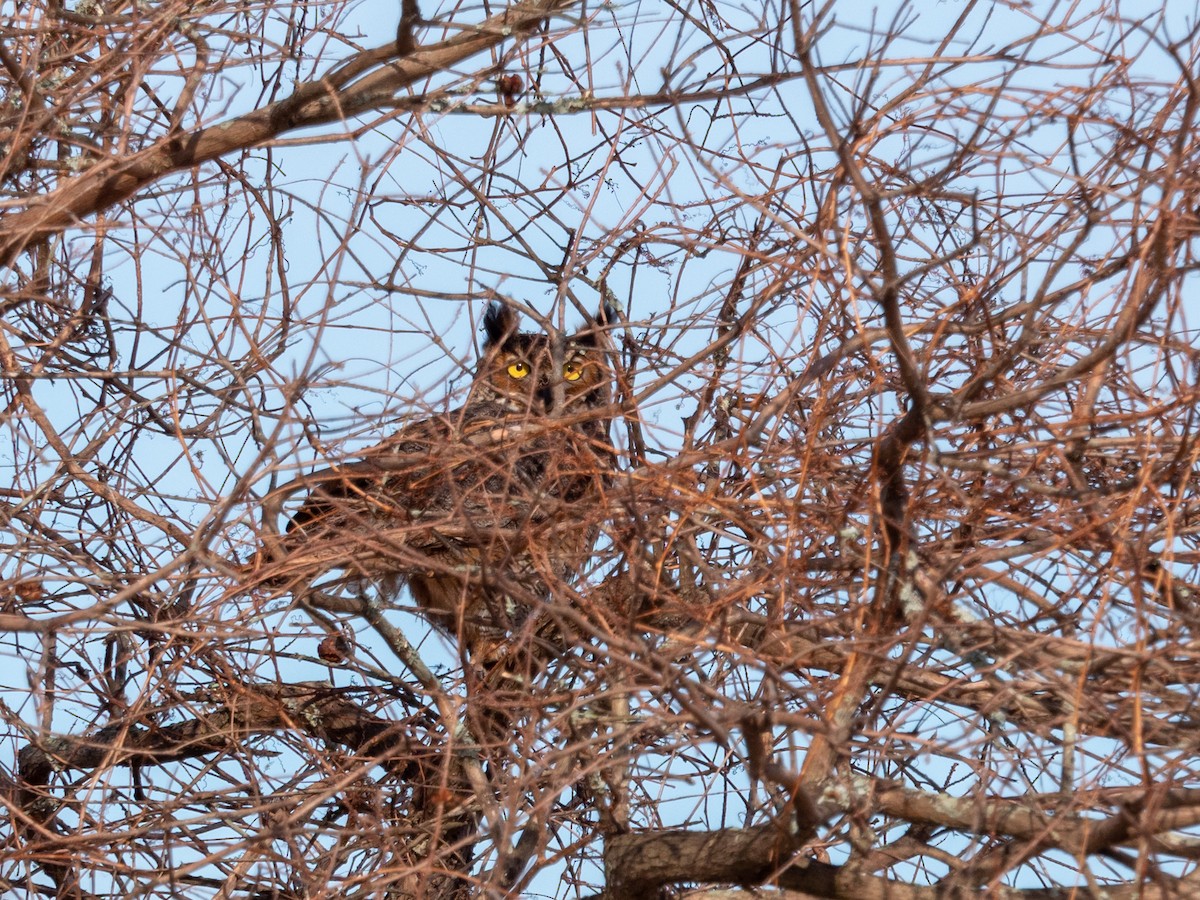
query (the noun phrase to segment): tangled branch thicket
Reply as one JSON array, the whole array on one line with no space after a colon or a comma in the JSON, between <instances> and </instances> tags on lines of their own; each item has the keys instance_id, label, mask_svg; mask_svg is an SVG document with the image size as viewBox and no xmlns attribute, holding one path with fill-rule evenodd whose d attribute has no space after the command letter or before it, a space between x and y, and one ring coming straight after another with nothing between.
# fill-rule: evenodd
<instances>
[{"instance_id":1,"label":"tangled branch thicket","mask_svg":"<svg viewBox=\"0 0 1200 900\"><path fill-rule=\"evenodd\" d=\"M1197 414L1200 350L1195 314L1200 44L1195 13L1129 11L1114 0L1048 6L981 0L919 7L782 0L758 8L705 0L606 5L557 0L483 4L136 0L0 1L0 360L4 383L0 489L3 766L0 884L12 897L205 897L728 896L1110 898L1199 896ZM611 301L617 467L602 503L570 510L600 540L584 574L552 588L549 604L576 637L547 670L522 683L501 740L477 727L493 699L472 687L471 661L409 606L360 588L286 589L262 574L261 550L284 521L272 492L461 399L474 364L484 306L500 297L561 330Z\"/></svg>"}]
</instances>

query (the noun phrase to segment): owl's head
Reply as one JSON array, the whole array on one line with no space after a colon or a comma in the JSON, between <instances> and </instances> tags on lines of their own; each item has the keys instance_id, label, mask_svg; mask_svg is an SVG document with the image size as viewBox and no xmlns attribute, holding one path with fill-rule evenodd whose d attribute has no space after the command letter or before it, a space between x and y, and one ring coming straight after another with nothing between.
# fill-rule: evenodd
<instances>
[{"instance_id":1,"label":"owl's head","mask_svg":"<svg viewBox=\"0 0 1200 900\"><path fill-rule=\"evenodd\" d=\"M571 336L519 331L520 315L506 303L494 302L486 311L483 324L486 337L476 379L476 384L483 383L496 398L511 405L516 410L539 414L568 414L609 406L612 387L612 372L606 358L607 341L604 328L615 319L615 313L607 306Z\"/></svg>"}]
</instances>

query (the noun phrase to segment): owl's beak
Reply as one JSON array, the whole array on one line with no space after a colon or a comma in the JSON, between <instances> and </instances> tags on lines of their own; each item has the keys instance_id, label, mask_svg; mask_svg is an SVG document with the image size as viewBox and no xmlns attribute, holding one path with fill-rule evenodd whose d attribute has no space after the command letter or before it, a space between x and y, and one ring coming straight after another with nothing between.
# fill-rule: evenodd
<instances>
[{"instance_id":1,"label":"owl's beak","mask_svg":"<svg viewBox=\"0 0 1200 900\"><path fill-rule=\"evenodd\" d=\"M537 412L545 414L548 413L554 408L554 386L545 382L539 386L534 398L538 408Z\"/></svg>"}]
</instances>

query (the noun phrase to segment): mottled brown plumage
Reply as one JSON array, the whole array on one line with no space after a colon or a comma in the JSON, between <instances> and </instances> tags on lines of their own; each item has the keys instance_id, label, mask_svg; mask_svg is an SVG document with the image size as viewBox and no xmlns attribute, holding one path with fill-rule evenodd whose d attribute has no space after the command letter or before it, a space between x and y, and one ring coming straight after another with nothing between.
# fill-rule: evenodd
<instances>
[{"instance_id":1,"label":"mottled brown plumage","mask_svg":"<svg viewBox=\"0 0 1200 900\"><path fill-rule=\"evenodd\" d=\"M310 493L281 540L289 576L314 576L337 569L345 581L370 584L388 596L406 582L416 603L438 627L455 637L478 662L493 662L520 646L540 649L524 655L543 658L567 639L549 613L564 594L555 587L571 580L585 566L596 538L596 523L614 461L608 435L612 376L605 357L604 315L567 339L517 332L518 316L507 306L494 303L485 316L486 343L470 395L463 408L411 423L354 462L315 473L302 480Z\"/></svg>"}]
</instances>

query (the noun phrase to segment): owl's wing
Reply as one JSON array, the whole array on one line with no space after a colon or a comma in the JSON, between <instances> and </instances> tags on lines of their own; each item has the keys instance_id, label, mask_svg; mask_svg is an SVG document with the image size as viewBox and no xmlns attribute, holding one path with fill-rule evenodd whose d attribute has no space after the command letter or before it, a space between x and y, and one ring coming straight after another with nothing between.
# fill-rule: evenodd
<instances>
[{"instance_id":1,"label":"owl's wing","mask_svg":"<svg viewBox=\"0 0 1200 900\"><path fill-rule=\"evenodd\" d=\"M419 518L429 521L456 515L478 527L496 524L495 494L513 498L520 493L515 481L531 474L530 447L521 447L536 421L513 416L503 404L488 402L409 424L384 441L362 452L361 459L317 470L275 491L277 509L284 498L307 492L306 502L291 516L286 532L321 530L384 523L399 525Z\"/></svg>"},{"instance_id":2,"label":"owl's wing","mask_svg":"<svg viewBox=\"0 0 1200 900\"><path fill-rule=\"evenodd\" d=\"M286 529L288 533L326 527L341 527L358 522L365 525L372 520L404 520L407 512L402 504L409 487L427 477L431 462L440 448L448 445L452 439L452 429L448 419L438 417L411 423L388 439L364 451L360 459L319 470L297 479L282 489L289 496L306 490L308 495L304 503L291 517Z\"/></svg>"},{"instance_id":3,"label":"owl's wing","mask_svg":"<svg viewBox=\"0 0 1200 900\"><path fill-rule=\"evenodd\" d=\"M464 410L410 424L354 461L315 471L278 490L272 521L276 521L286 497L308 494L268 554L292 580L311 579L338 568L354 576L417 579L416 591L437 589L451 599L423 604L445 614L462 594L469 574L481 566L528 582L527 594L539 595L550 572L564 577L594 543L596 527L581 524L579 505L602 501L609 467L594 450L595 440L564 423L516 413L502 404L480 403Z\"/></svg>"},{"instance_id":4,"label":"owl's wing","mask_svg":"<svg viewBox=\"0 0 1200 900\"><path fill-rule=\"evenodd\" d=\"M372 459L364 459L316 471L292 483L293 494L307 489L308 495L303 504L291 517L286 527L287 532L311 530L316 526L333 525L335 519L368 514L373 509L380 517L395 512L377 488L388 476L388 465Z\"/></svg>"}]
</instances>

